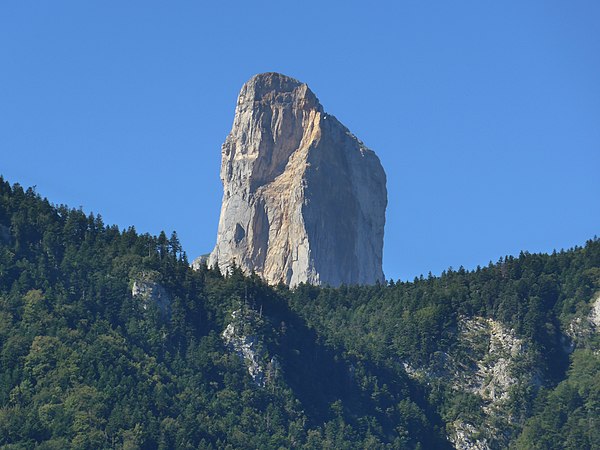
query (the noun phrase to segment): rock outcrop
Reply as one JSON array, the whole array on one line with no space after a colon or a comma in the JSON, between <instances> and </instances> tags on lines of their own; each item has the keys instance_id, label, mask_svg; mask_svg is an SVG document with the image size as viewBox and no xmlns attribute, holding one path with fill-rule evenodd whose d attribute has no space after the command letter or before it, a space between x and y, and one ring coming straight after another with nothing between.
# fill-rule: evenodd
<instances>
[{"instance_id":1,"label":"rock outcrop","mask_svg":"<svg viewBox=\"0 0 600 450\"><path fill-rule=\"evenodd\" d=\"M221 336L228 350L234 353L243 361L247 368L249 374L256 385L263 387L276 378L279 368L279 362L275 356L269 358L261 342L258 334L253 334L259 319L255 311L246 308L233 311L231 315L231 321L226 327Z\"/></svg>"},{"instance_id":2,"label":"rock outcrop","mask_svg":"<svg viewBox=\"0 0 600 450\"><path fill-rule=\"evenodd\" d=\"M233 127L222 147L221 177L224 191L217 241L208 263L225 271L234 264L249 272L253 271L271 283L283 283L293 286L303 282L336 286L342 284L371 284L385 279L382 270L383 236L387 201L386 176L377 156L334 117L325 113L317 98L306 84L277 73L258 74L246 83L239 94Z\"/></svg>"},{"instance_id":3,"label":"rock outcrop","mask_svg":"<svg viewBox=\"0 0 600 450\"><path fill-rule=\"evenodd\" d=\"M142 271L133 280L131 291L132 298L133 297L141 300L143 310L148 310L151 305L156 305L163 316L167 316L170 315L171 302L171 297L163 286L155 280L160 276L157 272L151 271Z\"/></svg>"},{"instance_id":4,"label":"rock outcrop","mask_svg":"<svg viewBox=\"0 0 600 450\"><path fill-rule=\"evenodd\" d=\"M569 324L566 330L565 343L563 341L564 349L567 353L571 353L578 348L586 348L600 354L600 292L596 292L589 302L589 311L585 310L585 315L576 315Z\"/></svg>"},{"instance_id":5,"label":"rock outcrop","mask_svg":"<svg viewBox=\"0 0 600 450\"><path fill-rule=\"evenodd\" d=\"M449 441L459 450L487 450L495 448L507 448L510 440L521 426L514 414L514 406L524 399L517 398L524 392L538 389L541 384L541 376L537 368L539 362L536 355L514 331L496 320L480 317L462 318L458 322L456 341L447 352L437 352L432 355L430 367L414 367L404 363L408 376L428 385L446 384L457 398L470 398L472 402L467 414L462 410L458 418L446 417Z\"/></svg>"}]
</instances>

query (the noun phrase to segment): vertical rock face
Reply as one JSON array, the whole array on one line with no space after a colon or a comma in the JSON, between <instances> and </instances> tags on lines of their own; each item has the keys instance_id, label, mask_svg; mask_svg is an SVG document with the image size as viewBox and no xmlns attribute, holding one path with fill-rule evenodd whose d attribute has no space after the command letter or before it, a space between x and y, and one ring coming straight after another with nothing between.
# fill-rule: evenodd
<instances>
[{"instance_id":1,"label":"vertical rock face","mask_svg":"<svg viewBox=\"0 0 600 450\"><path fill-rule=\"evenodd\" d=\"M386 177L377 155L367 148L334 117L325 113L318 100L306 84L277 73L258 74L243 86L238 98L233 127L222 147L221 176L224 192L216 245L207 262L225 270L234 263L247 272L254 271L271 283L283 283L293 286L303 282L336 286L342 284L370 284L383 280L382 263L383 236L387 201Z\"/></svg>"}]
</instances>

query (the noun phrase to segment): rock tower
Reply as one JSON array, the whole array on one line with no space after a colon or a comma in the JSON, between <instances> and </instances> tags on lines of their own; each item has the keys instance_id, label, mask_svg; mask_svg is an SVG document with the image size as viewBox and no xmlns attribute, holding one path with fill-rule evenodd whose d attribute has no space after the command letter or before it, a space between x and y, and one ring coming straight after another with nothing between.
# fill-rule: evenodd
<instances>
[{"instance_id":1,"label":"rock tower","mask_svg":"<svg viewBox=\"0 0 600 450\"><path fill-rule=\"evenodd\" d=\"M385 173L376 154L370 150L333 116L325 113L315 94L303 83L278 73L265 73L254 76L243 86L238 98L233 126L222 147L221 176L224 192L216 245L208 260L210 266L218 265L224 272L234 263L246 272L254 271L270 283L284 283L292 287L302 282L335 286L342 284L371 284L383 280L382 255L387 194Z\"/></svg>"}]
</instances>

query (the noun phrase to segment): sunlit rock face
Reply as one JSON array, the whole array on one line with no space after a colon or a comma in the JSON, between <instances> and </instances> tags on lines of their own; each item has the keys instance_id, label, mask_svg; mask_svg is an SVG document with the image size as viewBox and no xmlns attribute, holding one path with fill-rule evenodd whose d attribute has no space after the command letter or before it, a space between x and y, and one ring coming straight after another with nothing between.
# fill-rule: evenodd
<instances>
[{"instance_id":1,"label":"sunlit rock face","mask_svg":"<svg viewBox=\"0 0 600 450\"><path fill-rule=\"evenodd\" d=\"M302 283L336 285L345 284L372 284L383 279L382 258L385 212L387 203L386 176L377 156L352 134L334 117L325 113L317 98L306 84L277 73L257 74L243 86L238 98L233 127L222 147L221 176L224 192L216 245L209 258L209 266L218 265L223 272L235 264L248 273L253 271L272 284L283 283L292 286Z\"/></svg>"}]
</instances>

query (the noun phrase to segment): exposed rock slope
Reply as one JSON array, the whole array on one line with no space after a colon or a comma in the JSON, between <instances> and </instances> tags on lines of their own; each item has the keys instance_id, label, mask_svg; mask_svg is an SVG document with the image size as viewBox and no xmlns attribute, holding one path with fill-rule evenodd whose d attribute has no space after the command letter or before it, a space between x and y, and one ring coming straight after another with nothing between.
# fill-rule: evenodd
<instances>
[{"instance_id":1,"label":"exposed rock slope","mask_svg":"<svg viewBox=\"0 0 600 450\"><path fill-rule=\"evenodd\" d=\"M596 292L589 303L589 310L583 315L579 314L573 319L566 330L567 342L565 342L565 349L568 353L572 353L576 348L587 348L600 354L600 292Z\"/></svg>"},{"instance_id":2,"label":"exposed rock slope","mask_svg":"<svg viewBox=\"0 0 600 450\"><path fill-rule=\"evenodd\" d=\"M257 325L260 320L256 312L248 308L242 308L232 312L231 317L231 321L226 327L221 336L227 348L236 354L245 364L252 379L258 386L263 387L277 376L279 365L276 357L271 357L269 362L268 355L262 343L259 335L255 333Z\"/></svg>"},{"instance_id":3,"label":"exposed rock slope","mask_svg":"<svg viewBox=\"0 0 600 450\"><path fill-rule=\"evenodd\" d=\"M522 425L514 415L514 410L521 394L529 389L537 389L541 383L539 374L536 368L536 357L523 340L517 337L514 331L501 323L490 318L472 317L459 320L456 343L448 353L438 351L433 355L431 368L415 368L405 363L405 368L410 376L428 384L447 383L457 398L471 398L471 404L466 411L460 411L455 418L446 417L449 439L457 450L488 450L494 448L506 448L510 440Z\"/></svg>"},{"instance_id":4,"label":"exposed rock slope","mask_svg":"<svg viewBox=\"0 0 600 450\"><path fill-rule=\"evenodd\" d=\"M155 280L160 277L159 273L154 271L142 271L134 277L131 292L132 297L141 300L143 309L148 310L151 305L156 305L163 316L167 316L170 314L171 302L171 297L162 285Z\"/></svg>"},{"instance_id":5,"label":"exposed rock slope","mask_svg":"<svg viewBox=\"0 0 600 450\"><path fill-rule=\"evenodd\" d=\"M306 84L277 73L258 74L246 83L239 94L233 127L222 148L221 176L224 192L216 246L210 256L209 265L217 265L224 271L234 263L247 272L254 271L270 283L282 282L291 286L304 282L315 284L370 284L383 279L382 264L383 237L387 200L386 177L378 157L332 116L325 113L318 100Z\"/></svg>"}]
</instances>

